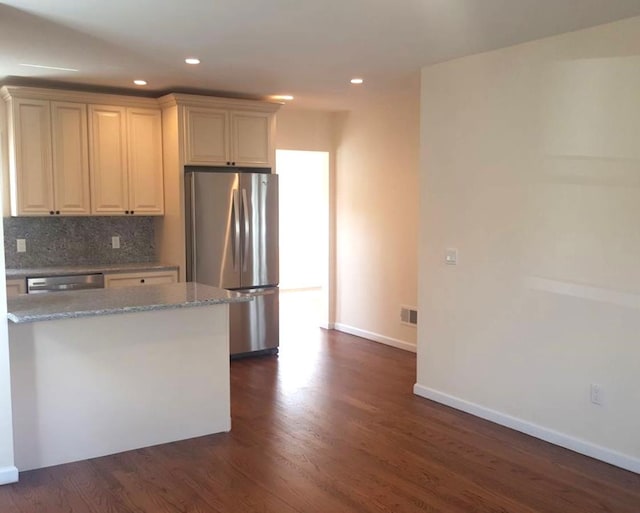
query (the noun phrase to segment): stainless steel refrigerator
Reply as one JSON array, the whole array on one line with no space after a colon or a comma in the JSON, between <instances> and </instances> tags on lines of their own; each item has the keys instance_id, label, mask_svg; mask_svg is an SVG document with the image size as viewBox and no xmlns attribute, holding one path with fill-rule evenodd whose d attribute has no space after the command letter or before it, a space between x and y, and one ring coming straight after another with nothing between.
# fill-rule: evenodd
<instances>
[{"instance_id":1,"label":"stainless steel refrigerator","mask_svg":"<svg viewBox=\"0 0 640 513\"><path fill-rule=\"evenodd\" d=\"M278 245L278 176L270 173L248 172L230 172L213 168L187 168L185 176L187 231L187 280L253 295L251 302L230 304L230 353L235 356L259 352L277 353L279 342L279 319L278 296L279 270Z\"/></svg>"}]
</instances>

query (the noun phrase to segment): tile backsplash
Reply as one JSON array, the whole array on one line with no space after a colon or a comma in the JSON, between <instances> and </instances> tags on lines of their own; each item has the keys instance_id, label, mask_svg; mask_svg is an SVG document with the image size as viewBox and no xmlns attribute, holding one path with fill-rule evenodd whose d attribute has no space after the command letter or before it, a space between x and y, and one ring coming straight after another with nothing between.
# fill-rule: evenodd
<instances>
[{"instance_id":1,"label":"tile backsplash","mask_svg":"<svg viewBox=\"0 0 640 513\"><path fill-rule=\"evenodd\" d=\"M150 262L155 261L154 226L154 217L108 217L4 217L4 230L6 268L25 268L72 265L93 265ZM26 253L18 253L16 239L26 239ZM120 236L120 249L111 249L111 237L116 235Z\"/></svg>"}]
</instances>

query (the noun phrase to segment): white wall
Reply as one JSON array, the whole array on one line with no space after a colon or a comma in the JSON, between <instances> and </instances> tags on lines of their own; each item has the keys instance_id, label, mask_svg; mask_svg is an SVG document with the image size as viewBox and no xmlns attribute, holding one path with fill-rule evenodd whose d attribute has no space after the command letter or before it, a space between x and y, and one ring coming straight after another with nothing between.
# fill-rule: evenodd
<instances>
[{"instance_id":1,"label":"white wall","mask_svg":"<svg viewBox=\"0 0 640 513\"><path fill-rule=\"evenodd\" d=\"M424 68L422 73L421 206L419 303L421 316L416 392L630 469L640 471L640 121L640 17ZM443 262L445 247L459 248L459 266L447 266ZM603 386L603 406L590 404L590 384Z\"/></svg>"},{"instance_id":2,"label":"white wall","mask_svg":"<svg viewBox=\"0 0 640 513\"><path fill-rule=\"evenodd\" d=\"M7 324L6 279L4 271L5 267L4 251L0 251L0 301L0 485L16 481L18 477L17 469L14 465L12 416L9 355ZM6 142L6 130L4 102L0 101L0 167L5 170L8 168ZM0 240L4 240L3 226L0 222ZM6 203L7 199L3 194L2 201ZM7 174L3 173L2 180L6 179Z\"/></svg>"},{"instance_id":3,"label":"white wall","mask_svg":"<svg viewBox=\"0 0 640 513\"><path fill-rule=\"evenodd\" d=\"M415 76L392 92L370 98L356 105L347 113L342 114L337 128L336 175L336 266L337 273L336 325L339 329L410 350L415 350L416 329L400 324L400 305L416 306L417 298L418 177L419 143L419 77Z\"/></svg>"},{"instance_id":4,"label":"white wall","mask_svg":"<svg viewBox=\"0 0 640 513\"><path fill-rule=\"evenodd\" d=\"M306 151L323 151L332 152L334 148L334 113L323 111L299 109L292 105L283 105L277 114L276 147L280 149Z\"/></svg>"}]
</instances>

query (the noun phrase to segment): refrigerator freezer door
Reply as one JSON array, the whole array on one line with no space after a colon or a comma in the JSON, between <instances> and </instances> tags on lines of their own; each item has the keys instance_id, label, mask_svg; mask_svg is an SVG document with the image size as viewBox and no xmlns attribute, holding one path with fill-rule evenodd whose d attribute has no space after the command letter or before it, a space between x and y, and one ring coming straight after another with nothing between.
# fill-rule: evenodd
<instances>
[{"instance_id":1,"label":"refrigerator freezer door","mask_svg":"<svg viewBox=\"0 0 640 513\"><path fill-rule=\"evenodd\" d=\"M241 287L241 252L242 248L241 233L242 218L239 183L239 175L232 173L217 173L195 172L187 174L187 224L188 236L187 247L188 253L187 258L188 262L187 277L188 281L194 281L222 288L232 289Z\"/></svg>"},{"instance_id":2,"label":"refrigerator freezer door","mask_svg":"<svg viewBox=\"0 0 640 513\"><path fill-rule=\"evenodd\" d=\"M277 285L279 281L278 236L278 176L273 174L253 173L240 174L239 182L240 198L242 204L243 218L241 225L243 236L241 252L242 256L242 273L241 284L242 288L246 288Z\"/></svg>"},{"instance_id":3,"label":"refrigerator freezer door","mask_svg":"<svg viewBox=\"0 0 640 513\"><path fill-rule=\"evenodd\" d=\"M258 351L273 350L277 349L279 344L279 291L277 287L244 290L238 291L254 296L253 300L246 303L230 303L230 355L236 355Z\"/></svg>"}]
</instances>

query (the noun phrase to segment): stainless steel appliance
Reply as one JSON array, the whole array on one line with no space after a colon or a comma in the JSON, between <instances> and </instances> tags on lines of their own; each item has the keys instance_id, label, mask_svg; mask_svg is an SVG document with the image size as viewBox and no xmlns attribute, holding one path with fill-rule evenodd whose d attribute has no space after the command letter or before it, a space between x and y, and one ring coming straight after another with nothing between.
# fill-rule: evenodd
<instances>
[{"instance_id":1,"label":"stainless steel appliance","mask_svg":"<svg viewBox=\"0 0 640 513\"><path fill-rule=\"evenodd\" d=\"M45 277L27 278L27 293L29 294L91 289L104 288L104 275L100 273L94 274L57 276Z\"/></svg>"},{"instance_id":2,"label":"stainless steel appliance","mask_svg":"<svg viewBox=\"0 0 640 513\"><path fill-rule=\"evenodd\" d=\"M278 176L269 173L253 172L231 172L214 168L186 168L187 254L187 280L254 295L251 302L230 304L230 351L233 356L259 352L277 352L279 343L279 321L278 294L279 272L278 243Z\"/></svg>"}]
</instances>

